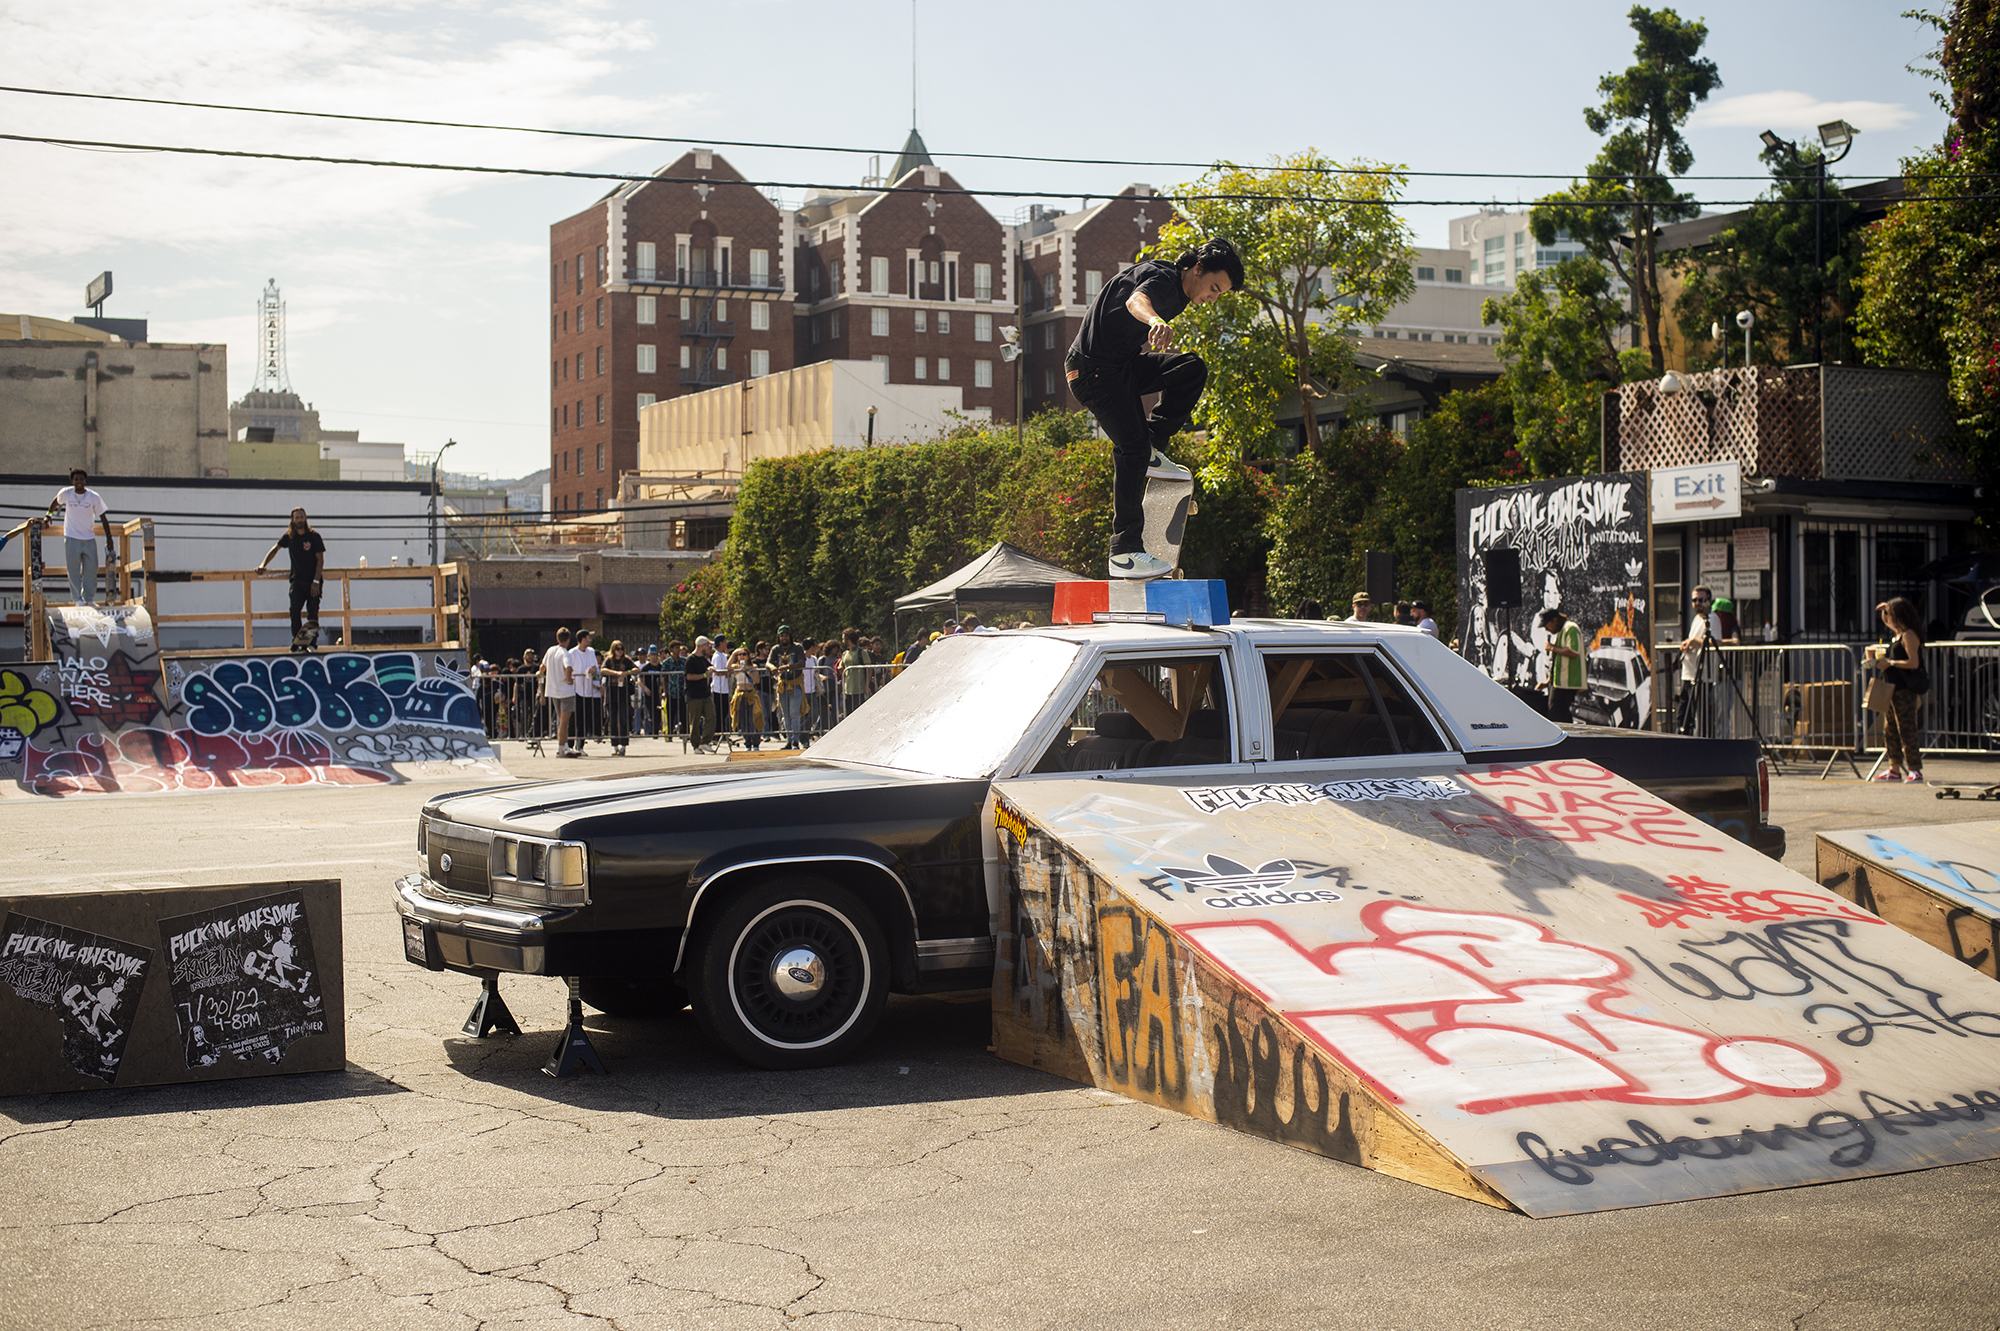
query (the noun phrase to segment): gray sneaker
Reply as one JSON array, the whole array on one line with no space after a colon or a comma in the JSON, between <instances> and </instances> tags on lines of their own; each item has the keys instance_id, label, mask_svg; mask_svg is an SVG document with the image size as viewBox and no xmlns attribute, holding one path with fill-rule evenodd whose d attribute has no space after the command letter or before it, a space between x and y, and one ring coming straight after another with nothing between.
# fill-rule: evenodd
<instances>
[{"instance_id":1,"label":"gray sneaker","mask_svg":"<svg viewBox=\"0 0 2000 1331\"><path fill-rule=\"evenodd\" d=\"M1156 447L1150 455L1147 472L1148 478L1176 481L1185 481L1191 478L1190 470L1174 462Z\"/></svg>"},{"instance_id":2,"label":"gray sneaker","mask_svg":"<svg viewBox=\"0 0 2000 1331\"><path fill-rule=\"evenodd\" d=\"M1142 550L1134 553L1114 555L1109 558L1109 573L1112 578L1144 580L1162 577L1172 572L1172 565Z\"/></svg>"}]
</instances>

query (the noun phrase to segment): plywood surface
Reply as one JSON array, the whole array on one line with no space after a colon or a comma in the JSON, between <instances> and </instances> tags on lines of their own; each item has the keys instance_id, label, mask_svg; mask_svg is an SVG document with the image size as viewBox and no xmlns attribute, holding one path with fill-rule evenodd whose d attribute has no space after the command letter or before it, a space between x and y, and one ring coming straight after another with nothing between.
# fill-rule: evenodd
<instances>
[{"instance_id":1,"label":"plywood surface","mask_svg":"<svg viewBox=\"0 0 2000 1331\"><path fill-rule=\"evenodd\" d=\"M995 1037L1009 1057L1452 1192L1554 1215L1850 1178L2000 1155L2000 984L1585 761L1517 766L1344 772L1334 779L1212 786L1158 779L1025 779L1001 784L997 818L1007 852Z\"/></svg>"}]
</instances>

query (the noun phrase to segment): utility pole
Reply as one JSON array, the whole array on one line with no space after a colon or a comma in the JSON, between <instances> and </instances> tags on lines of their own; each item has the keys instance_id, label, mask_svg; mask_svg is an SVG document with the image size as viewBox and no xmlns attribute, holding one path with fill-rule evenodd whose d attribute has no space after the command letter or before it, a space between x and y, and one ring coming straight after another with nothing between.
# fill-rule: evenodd
<instances>
[{"instance_id":1,"label":"utility pole","mask_svg":"<svg viewBox=\"0 0 2000 1331\"><path fill-rule=\"evenodd\" d=\"M429 496L430 562L434 568L439 562L439 543L438 520L439 496L439 467L444 452L456 444L454 439L449 439L433 458L430 481Z\"/></svg>"}]
</instances>

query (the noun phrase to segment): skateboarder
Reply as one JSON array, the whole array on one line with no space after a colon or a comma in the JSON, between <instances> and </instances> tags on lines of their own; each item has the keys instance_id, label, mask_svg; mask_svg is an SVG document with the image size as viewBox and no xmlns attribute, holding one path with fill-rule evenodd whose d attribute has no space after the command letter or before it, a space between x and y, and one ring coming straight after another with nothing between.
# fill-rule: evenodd
<instances>
[{"instance_id":1,"label":"skateboarder","mask_svg":"<svg viewBox=\"0 0 2000 1331\"><path fill-rule=\"evenodd\" d=\"M291 563L289 606L293 637L292 650L296 652L315 650L318 646L319 616L326 548L324 538L310 527L304 508L293 508L289 528L278 539L260 562L256 572L263 573L280 549L289 550Z\"/></svg>"},{"instance_id":2,"label":"skateboarder","mask_svg":"<svg viewBox=\"0 0 2000 1331\"><path fill-rule=\"evenodd\" d=\"M1071 393L1095 418L1114 446L1113 515L1109 565L1111 577L1143 579L1164 576L1173 566L1143 549L1143 499L1148 478L1187 482L1191 473L1167 458L1161 446L1187 423L1206 383L1207 364L1192 353L1169 354L1174 335L1170 321L1191 304L1205 304L1242 285L1245 269L1232 242L1218 236L1171 261L1149 260L1127 267L1101 288L1065 360ZM1161 397L1149 416L1143 408L1142 397L1155 392Z\"/></svg>"}]
</instances>

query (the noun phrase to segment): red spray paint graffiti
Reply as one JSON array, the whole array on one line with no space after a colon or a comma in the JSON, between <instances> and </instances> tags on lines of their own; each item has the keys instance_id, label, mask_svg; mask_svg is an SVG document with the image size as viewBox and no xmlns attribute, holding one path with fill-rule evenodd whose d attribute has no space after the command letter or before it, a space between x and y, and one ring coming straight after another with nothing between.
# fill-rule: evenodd
<instances>
[{"instance_id":1,"label":"red spray paint graffiti","mask_svg":"<svg viewBox=\"0 0 2000 1331\"><path fill-rule=\"evenodd\" d=\"M1752 1095L1799 1096L1824 1092L1839 1082L1836 1069L1803 1047L1766 1037L1727 1038L1625 1015L1611 1005L1628 998L1629 966L1609 952L1565 941L1543 926L1509 916L1377 902L1361 913L1373 940L1306 950L1272 921L1181 925L1181 934L1395 1102L1424 1101L1482 1115L1539 1103L1594 1099L1639 1104L1702 1104Z\"/></svg>"},{"instance_id":2,"label":"red spray paint graffiti","mask_svg":"<svg viewBox=\"0 0 2000 1331\"><path fill-rule=\"evenodd\" d=\"M1618 779L1605 768L1585 760L1567 760L1527 766L1461 771L1461 776L1504 812L1482 816L1490 828L1467 824L1453 827L1454 831L1490 830L1518 836L1547 837L1573 844L1609 840L1635 845L1718 852L1725 848L1704 832L1704 825L1638 790L1617 789Z\"/></svg>"},{"instance_id":3,"label":"red spray paint graffiti","mask_svg":"<svg viewBox=\"0 0 2000 1331\"><path fill-rule=\"evenodd\" d=\"M37 793L51 795L166 792L313 784L330 785L371 785L394 780L389 772L335 763L326 744L312 736L281 733L258 737L210 736L183 729L137 728L106 735L90 733L80 736L71 748L47 752L28 744L21 784Z\"/></svg>"}]
</instances>

